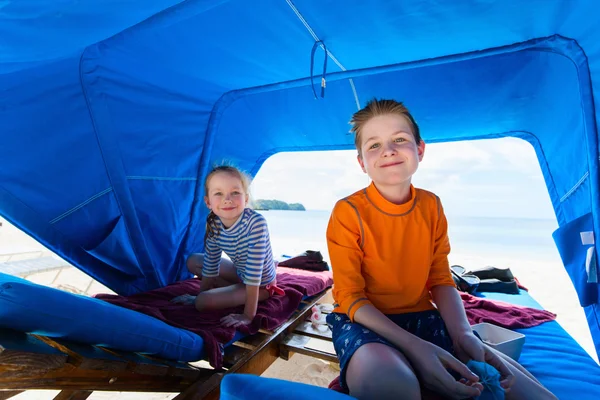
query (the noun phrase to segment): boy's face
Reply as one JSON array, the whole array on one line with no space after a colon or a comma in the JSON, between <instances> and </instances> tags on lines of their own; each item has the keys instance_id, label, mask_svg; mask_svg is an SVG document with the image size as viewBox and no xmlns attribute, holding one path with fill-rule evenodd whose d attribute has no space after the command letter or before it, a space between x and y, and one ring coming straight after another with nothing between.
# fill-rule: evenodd
<instances>
[{"instance_id":1,"label":"boy's face","mask_svg":"<svg viewBox=\"0 0 600 400\"><path fill-rule=\"evenodd\" d=\"M399 185L407 182L410 183L412 175L416 172L419 163L423 158L425 147L425 142L416 143L410 124L405 117L395 114L388 114L374 117L363 126L361 137L361 153L358 157L358 161L364 172L368 174L375 184L388 186Z\"/></svg>"}]
</instances>

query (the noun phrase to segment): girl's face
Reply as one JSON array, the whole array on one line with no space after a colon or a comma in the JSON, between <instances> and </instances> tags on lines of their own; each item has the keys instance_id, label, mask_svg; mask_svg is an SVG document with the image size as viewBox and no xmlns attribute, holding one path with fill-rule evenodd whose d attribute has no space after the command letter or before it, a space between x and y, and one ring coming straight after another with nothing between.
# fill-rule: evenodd
<instances>
[{"instance_id":1,"label":"girl's face","mask_svg":"<svg viewBox=\"0 0 600 400\"><path fill-rule=\"evenodd\" d=\"M243 212L248 202L249 198L241 180L236 176L227 172L216 172L209 180L207 184L208 193L204 200L208 208L218 216L226 228L232 226Z\"/></svg>"}]
</instances>

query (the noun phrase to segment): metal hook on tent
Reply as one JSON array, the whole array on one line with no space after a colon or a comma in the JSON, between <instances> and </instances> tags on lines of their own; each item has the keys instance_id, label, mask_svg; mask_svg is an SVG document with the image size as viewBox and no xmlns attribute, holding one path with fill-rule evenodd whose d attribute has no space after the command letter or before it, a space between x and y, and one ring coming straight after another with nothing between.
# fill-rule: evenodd
<instances>
[{"instance_id":1,"label":"metal hook on tent","mask_svg":"<svg viewBox=\"0 0 600 400\"><path fill-rule=\"evenodd\" d=\"M311 64L310 69L311 87L316 100L318 97L314 87L313 75L314 61L315 53L318 46L321 45L325 53L324 56L324 61L321 79L321 98L324 98L326 83L326 78L325 80L326 72L328 55L325 43L321 40L319 40L314 43L311 53Z\"/></svg>"}]
</instances>

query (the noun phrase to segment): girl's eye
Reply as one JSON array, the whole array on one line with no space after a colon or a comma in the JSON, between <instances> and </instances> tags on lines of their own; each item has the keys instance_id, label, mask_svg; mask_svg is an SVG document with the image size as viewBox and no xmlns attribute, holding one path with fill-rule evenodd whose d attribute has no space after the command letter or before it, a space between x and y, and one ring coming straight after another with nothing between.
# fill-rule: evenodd
<instances>
[{"instance_id":1,"label":"girl's eye","mask_svg":"<svg viewBox=\"0 0 600 400\"><path fill-rule=\"evenodd\" d=\"M223 194L221 192L217 192L213 194L216 196L220 196Z\"/></svg>"},{"instance_id":2,"label":"girl's eye","mask_svg":"<svg viewBox=\"0 0 600 400\"><path fill-rule=\"evenodd\" d=\"M374 149L379 147L380 146L379 143L376 143L372 145L368 148L370 149Z\"/></svg>"},{"instance_id":3,"label":"girl's eye","mask_svg":"<svg viewBox=\"0 0 600 400\"><path fill-rule=\"evenodd\" d=\"M241 193L237 191L234 191L232 194L237 196L238 195L242 194Z\"/></svg>"},{"instance_id":4,"label":"girl's eye","mask_svg":"<svg viewBox=\"0 0 600 400\"><path fill-rule=\"evenodd\" d=\"M397 138L396 137L395 142L400 143L406 141L406 139L402 138Z\"/></svg>"}]
</instances>

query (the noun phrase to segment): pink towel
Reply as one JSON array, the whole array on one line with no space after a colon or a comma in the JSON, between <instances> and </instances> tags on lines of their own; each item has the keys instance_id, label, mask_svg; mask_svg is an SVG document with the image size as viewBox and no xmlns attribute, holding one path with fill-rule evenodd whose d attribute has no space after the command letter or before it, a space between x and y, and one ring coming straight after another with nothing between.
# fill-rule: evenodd
<instances>
[{"instance_id":1,"label":"pink towel","mask_svg":"<svg viewBox=\"0 0 600 400\"><path fill-rule=\"evenodd\" d=\"M170 300L180 295L187 294L198 294L201 280L195 278L174 283L166 287L130 296L99 294L94 297L111 303L120 306L152 316L173 326L191 331L199 335L203 338L208 361L216 369L222 368L223 354L223 344L227 343L232 340L236 332L234 328L220 326L220 319L231 313L243 313L243 306L230 309L198 313L193 305L172 304ZM314 295L321 292L333 284L331 271L317 272L312 272L280 267L277 270L277 287L284 291L284 296L277 295L259 303L256 316L250 325L240 328L240 332L247 334L256 334L260 328L273 330L285 322L295 311L304 297Z\"/></svg>"},{"instance_id":2,"label":"pink towel","mask_svg":"<svg viewBox=\"0 0 600 400\"><path fill-rule=\"evenodd\" d=\"M470 325L486 322L510 329L527 328L536 326L555 319L556 315L548 311L515 305L499 301L488 300L476 297L466 293L460 293Z\"/></svg>"}]
</instances>

